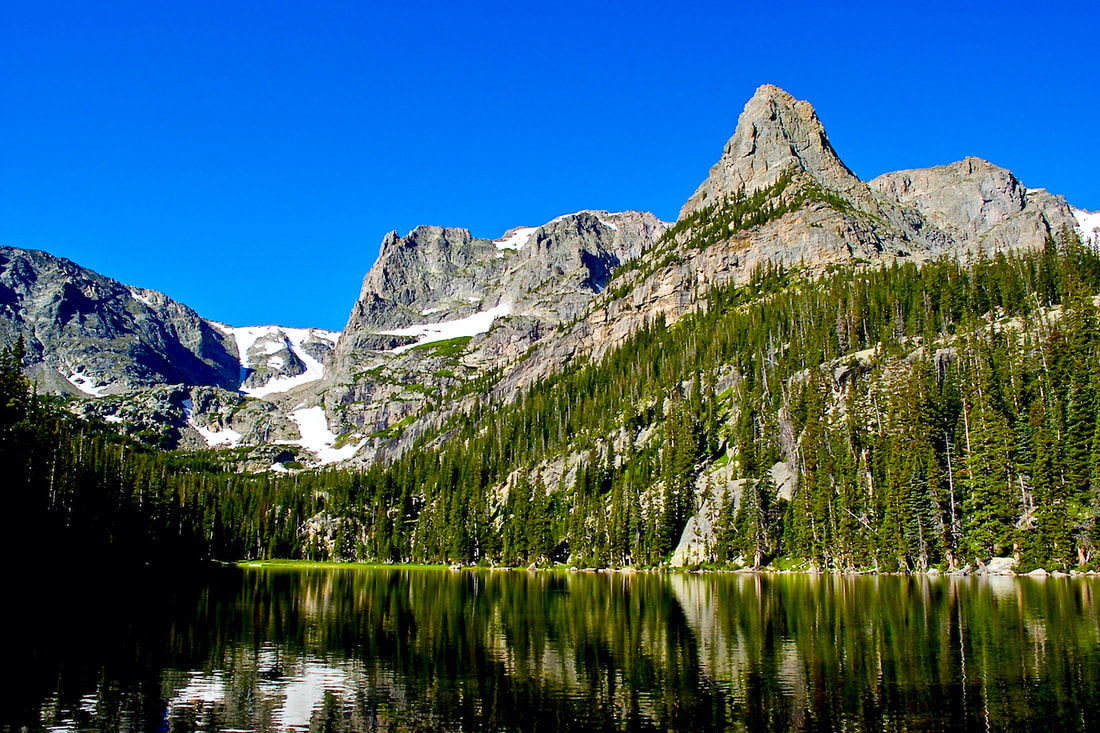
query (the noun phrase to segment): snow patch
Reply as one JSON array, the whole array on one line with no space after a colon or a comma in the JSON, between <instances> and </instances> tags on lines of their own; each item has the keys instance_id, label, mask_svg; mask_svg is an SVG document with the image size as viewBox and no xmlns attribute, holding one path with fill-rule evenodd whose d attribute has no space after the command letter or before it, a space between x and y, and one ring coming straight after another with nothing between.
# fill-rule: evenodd
<instances>
[{"instance_id":1,"label":"snow patch","mask_svg":"<svg viewBox=\"0 0 1100 733\"><path fill-rule=\"evenodd\" d=\"M236 447L242 438L241 434L229 428L221 431L213 431L194 424L192 426L204 439L210 447Z\"/></svg>"},{"instance_id":2,"label":"snow patch","mask_svg":"<svg viewBox=\"0 0 1100 733\"><path fill-rule=\"evenodd\" d=\"M581 214L590 214L595 215L599 222L604 226L614 231L618 231L618 225L614 223L613 218L621 214L604 211L583 210L559 216L549 222L546 226L556 223L569 218L578 216Z\"/></svg>"},{"instance_id":3,"label":"snow patch","mask_svg":"<svg viewBox=\"0 0 1100 733\"><path fill-rule=\"evenodd\" d=\"M389 350L385 353L400 354L421 345L463 337L470 337L487 332L496 318L511 314L511 305L501 304L487 311L479 312L462 319L431 324L416 325L394 330L378 332L384 335L418 337L416 342Z\"/></svg>"},{"instance_id":4,"label":"snow patch","mask_svg":"<svg viewBox=\"0 0 1100 733\"><path fill-rule=\"evenodd\" d=\"M1100 246L1100 217L1100 212L1091 212L1084 210L1073 208L1072 212L1077 222L1080 235L1083 243L1096 246Z\"/></svg>"},{"instance_id":5,"label":"snow patch","mask_svg":"<svg viewBox=\"0 0 1100 733\"><path fill-rule=\"evenodd\" d=\"M349 459L366 443L366 438L355 444L348 444L339 449L332 447L339 437L330 431L323 407L298 407L287 416L298 425L301 438L295 441L275 441L279 444L300 446L315 454L319 463L325 465Z\"/></svg>"},{"instance_id":6,"label":"snow patch","mask_svg":"<svg viewBox=\"0 0 1100 733\"><path fill-rule=\"evenodd\" d=\"M155 303L152 298L146 295L141 291L131 288L130 291L131 296L137 301L149 307L154 307Z\"/></svg>"},{"instance_id":7,"label":"snow patch","mask_svg":"<svg viewBox=\"0 0 1100 733\"><path fill-rule=\"evenodd\" d=\"M442 310L443 309L436 307L432 307L434 308L429 308L421 311L420 316L427 316L433 314Z\"/></svg>"},{"instance_id":8,"label":"snow patch","mask_svg":"<svg viewBox=\"0 0 1100 733\"><path fill-rule=\"evenodd\" d=\"M302 345L307 341L317 338L328 342L335 348L341 333L317 329L289 328L275 325L263 326L234 327L211 321L213 326L234 339L241 368L241 384L239 391L251 397L261 398L274 394L286 392L294 388L322 379L324 375L324 365L306 352ZM276 376L260 387L245 387L243 383L252 365L248 353L259 339L270 339L263 347L263 353L269 356L277 353L288 345L290 349L306 367L303 373L293 376ZM285 365L285 360L274 358L268 361L268 366L278 369Z\"/></svg>"},{"instance_id":9,"label":"snow patch","mask_svg":"<svg viewBox=\"0 0 1100 733\"><path fill-rule=\"evenodd\" d=\"M507 250L517 251L526 245L532 236L538 231L539 227L519 227L512 230L503 237L494 242L497 249L502 251Z\"/></svg>"},{"instance_id":10,"label":"snow patch","mask_svg":"<svg viewBox=\"0 0 1100 733\"><path fill-rule=\"evenodd\" d=\"M115 424L120 424L124 423L124 419L116 415L108 415L104 417L104 421L108 423Z\"/></svg>"},{"instance_id":11,"label":"snow patch","mask_svg":"<svg viewBox=\"0 0 1100 733\"><path fill-rule=\"evenodd\" d=\"M186 424L195 429L206 442L209 447L236 447L242 438L241 434L229 428L221 431L213 431L198 425L194 421L193 402L190 398L183 401Z\"/></svg>"},{"instance_id":12,"label":"snow patch","mask_svg":"<svg viewBox=\"0 0 1100 733\"><path fill-rule=\"evenodd\" d=\"M97 397L103 397L106 393L109 385L98 385L96 380L92 377L84 373L69 366L71 374L65 378L74 386L82 392L90 396Z\"/></svg>"}]
</instances>

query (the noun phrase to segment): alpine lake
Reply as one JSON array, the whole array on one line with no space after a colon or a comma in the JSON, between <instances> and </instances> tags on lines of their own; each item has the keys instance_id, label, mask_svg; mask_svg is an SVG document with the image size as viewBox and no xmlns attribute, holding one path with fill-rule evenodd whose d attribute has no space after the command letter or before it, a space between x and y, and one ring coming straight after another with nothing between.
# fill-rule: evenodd
<instances>
[{"instance_id":1,"label":"alpine lake","mask_svg":"<svg viewBox=\"0 0 1100 733\"><path fill-rule=\"evenodd\" d=\"M21 582L5 604L15 615L4 641L9 670L0 704L0 730L108 731L731 730L935 731L940 730L1087 730L1100 728L1100 578L956 577L497 571L477 569L277 566L211 569L197 574L98 577L92 569L41 570L30 587Z\"/></svg>"}]
</instances>

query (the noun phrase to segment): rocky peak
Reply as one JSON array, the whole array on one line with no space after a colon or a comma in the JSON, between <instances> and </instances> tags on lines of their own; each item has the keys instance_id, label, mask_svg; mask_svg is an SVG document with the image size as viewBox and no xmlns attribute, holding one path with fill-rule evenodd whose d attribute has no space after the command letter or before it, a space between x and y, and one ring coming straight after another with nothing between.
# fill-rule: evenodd
<instances>
[{"instance_id":1,"label":"rocky peak","mask_svg":"<svg viewBox=\"0 0 1100 733\"><path fill-rule=\"evenodd\" d=\"M961 245L980 245L989 250L1040 247L1048 236L1056 236L1063 227L1073 227L1075 223L1070 209L1065 200L1040 189L1028 189L1008 170L976 157L968 157L955 163L924 169L906 170L885 174L869 182L870 189L878 195L911 207Z\"/></svg>"},{"instance_id":2,"label":"rocky peak","mask_svg":"<svg viewBox=\"0 0 1100 733\"><path fill-rule=\"evenodd\" d=\"M155 291L130 287L81 267L68 260L37 251L0 246L0 345L9 345L22 335L26 349L25 365L44 390L94 396L117 393L160 384L181 383L236 387L239 366L226 338L191 309Z\"/></svg>"},{"instance_id":3,"label":"rocky peak","mask_svg":"<svg viewBox=\"0 0 1100 733\"><path fill-rule=\"evenodd\" d=\"M726 144L720 159L712 168L709 175L683 207L680 214L682 218L722 197L740 192L752 193L775 183L783 175L789 173L806 173L826 189L845 194L861 193L864 186L837 156L812 105L773 85L762 85L748 102L739 118L735 133Z\"/></svg>"},{"instance_id":4,"label":"rocky peak","mask_svg":"<svg viewBox=\"0 0 1100 733\"><path fill-rule=\"evenodd\" d=\"M467 229L419 226L402 238L393 231L384 238L378 258L366 277L345 332L349 336L341 351L362 349L356 338L364 333L462 318L506 302L517 305L522 301L555 303L560 312L563 301L578 293L584 299L601 290L615 267L639 255L662 235L667 226L650 214L627 212L583 211L559 217L539 227L515 227L496 240L473 237ZM572 307L563 312L546 315L552 320L572 318Z\"/></svg>"},{"instance_id":5,"label":"rocky peak","mask_svg":"<svg viewBox=\"0 0 1100 733\"><path fill-rule=\"evenodd\" d=\"M324 399L328 414L342 421L341 428L376 432L415 413L429 392L447 389L455 379L474 377L479 371L511 363L566 322L576 319L609 282L615 269L652 248L669 226L651 214L638 212L583 211L562 216L540 226L514 227L495 240L472 237L467 230L419 227L404 237L388 234L333 354ZM451 344L456 351L411 347L438 341L454 341L469 336L468 343ZM412 382L425 388L412 393L403 388Z\"/></svg>"}]
</instances>

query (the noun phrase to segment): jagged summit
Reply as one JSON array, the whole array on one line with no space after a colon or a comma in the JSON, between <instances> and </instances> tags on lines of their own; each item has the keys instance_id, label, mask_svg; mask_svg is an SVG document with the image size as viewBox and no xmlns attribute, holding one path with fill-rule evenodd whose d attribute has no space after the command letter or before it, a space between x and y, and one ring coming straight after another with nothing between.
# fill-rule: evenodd
<instances>
[{"instance_id":1,"label":"jagged summit","mask_svg":"<svg viewBox=\"0 0 1100 733\"><path fill-rule=\"evenodd\" d=\"M495 241L474 236L467 229L420 225L403 237L392 231L383 239L378 258L364 279L359 299L344 333L350 334L343 350L362 348L353 338L359 331L379 331L467 316L505 302L516 304L526 300L527 309L538 313L553 312L553 320L572 318L592 293L601 290L614 267L636 257L662 234L666 226L649 213L586 211L563 215L539 227L515 227ZM534 297L545 290L546 299Z\"/></svg>"},{"instance_id":2,"label":"jagged summit","mask_svg":"<svg viewBox=\"0 0 1100 733\"><path fill-rule=\"evenodd\" d=\"M688 200L680 212L680 219L720 197L740 192L751 193L773 184L785 173L806 172L825 188L841 193L862 193L860 181L842 162L829 142L823 126L811 104L797 99L777 86L767 84L758 88L739 118L735 133L726 144L720 159L711 169L708 177Z\"/></svg>"},{"instance_id":3,"label":"jagged summit","mask_svg":"<svg viewBox=\"0 0 1100 733\"><path fill-rule=\"evenodd\" d=\"M980 245L988 251L1039 248L1048 237L1056 237L1063 228L1074 228L1077 224L1065 199L1041 189L1028 189L1011 171L977 157L969 157L957 162L925 169L905 170L885 174L870 181L867 185L876 196L913 209L932 226L943 232L956 244Z\"/></svg>"}]
</instances>

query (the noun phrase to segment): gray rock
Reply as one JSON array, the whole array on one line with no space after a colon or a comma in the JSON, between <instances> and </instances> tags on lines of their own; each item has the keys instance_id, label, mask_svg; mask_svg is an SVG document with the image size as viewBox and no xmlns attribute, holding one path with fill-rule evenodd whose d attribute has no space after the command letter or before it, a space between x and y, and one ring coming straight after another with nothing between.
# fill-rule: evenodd
<instances>
[{"instance_id":1,"label":"gray rock","mask_svg":"<svg viewBox=\"0 0 1100 733\"><path fill-rule=\"evenodd\" d=\"M777 496L787 501L791 500L797 487L798 478L795 470L791 463L787 462L777 462L771 468L769 472L777 490Z\"/></svg>"},{"instance_id":2,"label":"gray rock","mask_svg":"<svg viewBox=\"0 0 1100 733\"><path fill-rule=\"evenodd\" d=\"M1014 568L1016 564L1015 558L1011 557L993 557L984 567L984 575L1010 575L1014 574Z\"/></svg>"},{"instance_id":3,"label":"gray rock","mask_svg":"<svg viewBox=\"0 0 1100 733\"><path fill-rule=\"evenodd\" d=\"M680 212L679 219L726 196L742 192L749 194L773 184L784 174L806 172L829 190L860 197L864 195L862 183L842 162L830 144L815 110L808 102L796 99L780 88L767 84L758 88L743 110L734 134L727 143L718 162L712 168L708 177L688 200Z\"/></svg>"},{"instance_id":4,"label":"gray rock","mask_svg":"<svg viewBox=\"0 0 1100 733\"><path fill-rule=\"evenodd\" d=\"M65 260L39 251L0 247L0 344L10 346L22 335L26 350L24 362L32 376L41 376L43 388L81 396L92 394L118 394L139 388L181 383L236 387L240 367L232 343L191 309L155 291L129 287Z\"/></svg>"},{"instance_id":5,"label":"gray rock","mask_svg":"<svg viewBox=\"0 0 1100 733\"><path fill-rule=\"evenodd\" d=\"M1063 227L1074 228L1076 224L1066 200L1039 189L1028 189L1009 171L977 158L969 157L960 162L926 169L901 171L880 176L869 183L870 188L880 195L914 208L930 222L948 235L959 250L974 249L980 245L987 251L1036 249L1042 247L1048 237L1057 237Z\"/></svg>"}]
</instances>

